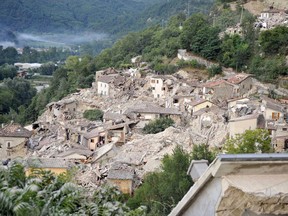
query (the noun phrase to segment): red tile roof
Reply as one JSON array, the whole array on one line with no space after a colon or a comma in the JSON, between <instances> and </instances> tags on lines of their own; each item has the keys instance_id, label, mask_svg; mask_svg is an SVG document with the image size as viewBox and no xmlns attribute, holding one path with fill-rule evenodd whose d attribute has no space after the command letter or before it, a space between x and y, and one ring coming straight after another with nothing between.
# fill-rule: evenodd
<instances>
[{"instance_id":1,"label":"red tile roof","mask_svg":"<svg viewBox=\"0 0 288 216\"><path fill-rule=\"evenodd\" d=\"M200 86L203 87L212 88L221 84L225 84L224 83L229 85L233 85L230 83L229 83L226 81L222 79L223 80L218 80L205 83L204 83Z\"/></svg>"},{"instance_id":2,"label":"red tile roof","mask_svg":"<svg viewBox=\"0 0 288 216\"><path fill-rule=\"evenodd\" d=\"M227 81L230 83L234 84L238 84L245 80L247 78L251 76L250 74L240 73L241 74L237 74L233 76L228 78Z\"/></svg>"}]
</instances>

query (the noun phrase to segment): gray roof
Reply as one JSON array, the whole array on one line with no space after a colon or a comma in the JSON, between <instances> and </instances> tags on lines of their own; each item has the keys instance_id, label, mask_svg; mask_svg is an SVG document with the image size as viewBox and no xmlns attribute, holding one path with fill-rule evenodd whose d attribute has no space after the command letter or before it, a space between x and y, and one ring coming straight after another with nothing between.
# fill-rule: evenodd
<instances>
[{"instance_id":1,"label":"gray roof","mask_svg":"<svg viewBox=\"0 0 288 216\"><path fill-rule=\"evenodd\" d=\"M262 101L263 99L265 103L266 101L266 107L273 110L281 112L284 112L285 107L287 110L287 106L282 104L278 101L273 99L266 96L262 96L261 99L262 97Z\"/></svg>"},{"instance_id":2,"label":"gray roof","mask_svg":"<svg viewBox=\"0 0 288 216\"><path fill-rule=\"evenodd\" d=\"M88 139L89 139L99 136L100 133L106 131L102 128L103 129L99 128L96 128L94 129L89 132L84 134L84 137Z\"/></svg>"},{"instance_id":3,"label":"gray roof","mask_svg":"<svg viewBox=\"0 0 288 216\"><path fill-rule=\"evenodd\" d=\"M105 112L103 116L103 119L108 120L122 120L126 117L122 114L111 112Z\"/></svg>"},{"instance_id":4,"label":"gray roof","mask_svg":"<svg viewBox=\"0 0 288 216\"><path fill-rule=\"evenodd\" d=\"M119 74L115 74L111 75L105 75L99 76L97 81L105 83L112 83L116 75L117 77L118 75Z\"/></svg>"},{"instance_id":5,"label":"gray roof","mask_svg":"<svg viewBox=\"0 0 288 216\"><path fill-rule=\"evenodd\" d=\"M68 156L72 154L77 154L82 155L88 157L92 155L94 153L91 150L87 149L80 149L76 148L72 148L68 150L57 155L55 156L58 157L64 157Z\"/></svg>"},{"instance_id":6,"label":"gray roof","mask_svg":"<svg viewBox=\"0 0 288 216\"><path fill-rule=\"evenodd\" d=\"M118 74L112 74L108 75L103 75L98 77L97 81L105 83L114 83L116 85L120 85L120 84L125 82L125 77Z\"/></svg>"},{"instance_id":7,"label":"gray roof","mask_svg":"<svg viewBox=\"0 0 288 216\"><path fill-rule=\"evenodd\" d=\"M66 161L62 159L48 158L28 158L26 162L28 167L33 168L67 168L69 167L67 162Z\"/></svg>"},{"instance_id":8,"label":"gray roof","mask_svg":"<svg viewBox=\"0 0 288 216\"><path fill-rule=\"evenodd\" d=\"M31 137L32 133L32 132L22 127L21 125L12 123L8 125L3 128L0 129L0 137L20 137L27 138Z\"/></svg>"},{"instance_id":9,"label":"gray roof","mask_svg":"<svg viewBox=\"0 0 288 216\"><path fill-rule=\"evenodd\" d=\"M242 116L237 118L231 119L228 121L231 122L243 121L246 120L257 119L259 115L258 113L252 113L254 114Z\"/></svg>"},{"instance_id":10,"label":"gray roof","mask_svg":"<svg viewBox=\"0 0 288 216\"><path fill-rule=\"evenodd\" d=\"M125 164L114 164L110 170L109 170L107 178L110 179L116 179L129 180L133 180L134 176L134 169L131 167Z\"/></svg>"},{"instance_id":11,"label":"gray roof","mask_svg":"<svg viewBox=\"0 0 288 216\"><path fill-rule=\"evenodd\" d=\"M211 112L215 114L223 115L225 112L225 110L215 105L212 106L208 108L204 108L197 111L193 113L193 116L199 116L205 113Z\"/></svg>"},{"instance_id":12,"label":"gray roof","mask_svg":"<svg viewBox=\"0 0 288 216\"><path fill-rule=\"evenodd\" d=\"M130 112L135 113L145 113L160 114L181 115L181 113L178 109L174 108L165 108L152 104L142 104L141 107L136 106L129 109L124 113L128 113Z\"/></svg>"},{"instance_id":13,"label":"gray roof","mask_svg":"<svg viewBox=\"0 0 288 216\"><path fill-rule=\"evenodd\" d=\"M213 103L205 99L200 98L202 99L195 100L188 103L186 103L192 106L194 106L207 102Z\"/></svg>"}]
</instances>

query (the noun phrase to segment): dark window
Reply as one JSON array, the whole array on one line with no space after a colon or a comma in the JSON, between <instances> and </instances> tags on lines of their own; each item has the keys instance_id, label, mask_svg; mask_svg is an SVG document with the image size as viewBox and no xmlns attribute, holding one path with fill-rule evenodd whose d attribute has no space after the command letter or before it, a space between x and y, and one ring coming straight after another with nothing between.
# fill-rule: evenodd
<instances>
[{"instance_id":1,"label":"dark window","mask_svg":"<svg viewBox=\"0 0 288 216\"><path fill-rule=\"evenodd\" d=\"M288 139L286 139L284 143L284 149L288 149Z\"/></svg>"}]
</instances>

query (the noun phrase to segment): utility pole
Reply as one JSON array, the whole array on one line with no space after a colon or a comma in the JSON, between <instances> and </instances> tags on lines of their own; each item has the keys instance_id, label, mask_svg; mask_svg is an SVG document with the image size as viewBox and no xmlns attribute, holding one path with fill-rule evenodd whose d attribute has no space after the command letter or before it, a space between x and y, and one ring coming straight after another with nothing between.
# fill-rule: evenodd
<instances>
[{"instance_id":1,"label":"utility pole","mask_svg":"<svg viewBox=\"0 0 288 216\"><path fill-rule=\"evenodd\" d=\"M242 6L240 20L240 26L242 24L243 14L243 12L244 8L242 3L241 7Z\"/></svg>"},{"instance_id":2,"label":"utility pole","mask_svg":"<svg viewBox=\"0 0 288 216\"><path fill-rule=\"evenodd\" d=\"M190 15L190 0L188 0L188 4L187 7L188 5L187 10L187 17L191 16Z\"/></svg>"}]
</instances>

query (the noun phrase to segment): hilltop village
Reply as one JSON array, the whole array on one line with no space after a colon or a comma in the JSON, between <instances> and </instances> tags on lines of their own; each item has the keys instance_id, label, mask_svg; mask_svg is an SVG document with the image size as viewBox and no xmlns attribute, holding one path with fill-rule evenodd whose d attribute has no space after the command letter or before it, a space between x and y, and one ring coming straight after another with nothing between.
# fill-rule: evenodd
<instances>
[{"instance_id":1,"label":"hilltop village","mask_svg":"<svg viewBox=\"0 0 288 216\"><path fill-rule=\"evenodd\" d=\"M141 62L141 55L131 59L132 68L119 70L110 68L96 72L93 87L89 89L82 89L56 102L49 103L44 113L31 125L23 128L19 125L12 123L2 127L0 131L0 156L4 163L8 163L10 159L21 157L27 158L26 163L28 168L35 166L61 173L73 165L79 168L76 175L78 183L89 188L97 187L105 182L109 182L120 187L122 192L132 194L135 187L139 186L145 173L159 170L162 158L166 154L170 154L178 144L188 151L193 145L204 144L220 149L227 138L240 134L247 130L253 130L259 128L268 129L272 139L272 145L275 152L285 152L288 147L288 125L287 113L288 99L277 100L267 97L273 93L282 96L288 95L287 90L271 85L260 83L251 75L243 73L237 73L231 69L223 68L223 74L210 79L199 71L190 72L183 69L172 75L156 75L150 68L148 62ZM155 134L144 134L143 129L146 124L156 119L167 117L172 118L175 124L162 132ZM216 63L202 59L183 50L178 50L178 58L187 61L195 60L209 68ZM85 111L96 109L103 111L103 121L89 121L82 116Z\"/></svg>"}]
</instances>

